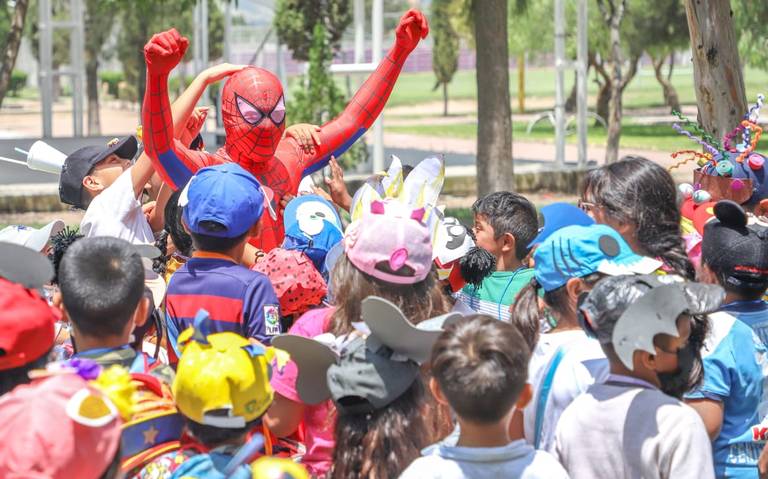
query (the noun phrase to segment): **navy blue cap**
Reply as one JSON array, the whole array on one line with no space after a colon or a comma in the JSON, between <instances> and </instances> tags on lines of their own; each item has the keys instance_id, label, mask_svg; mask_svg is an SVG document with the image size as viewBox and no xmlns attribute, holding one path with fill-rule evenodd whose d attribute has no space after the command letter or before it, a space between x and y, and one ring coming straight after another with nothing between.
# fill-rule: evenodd
<instances>
[{"instance_id":1,"label":"navy blue cap","mask_svg":"<svg viewBox=\"0 0 768 479\"><path fill-rule=\"evenodd\" d=\"M529 248L541 243L555 232L562 228L573 225L588 226L594 224L594 220L580 208L571 204L562 202L558 202L547 205L541 208L541 214L543 218L543 225L538 234L529 245Z\"/></svg>"},{"instance_id":2,"label":"navy blue cap","mask_svg":"<svg viewBox=\"0 0 768 479\"><path fill-rule=\"evenodd\" d=\"M264 194L260 184L253 175L234 162L200 169L190 181L182 194L179 202L183 209L183 218L189 230L194 233L209 236L228 238L235 238L244 234L259 221L264 210ZM225 227L220 231L211 231L200 226L204 221L212 221Z\"/></svg>"}]
</instances>

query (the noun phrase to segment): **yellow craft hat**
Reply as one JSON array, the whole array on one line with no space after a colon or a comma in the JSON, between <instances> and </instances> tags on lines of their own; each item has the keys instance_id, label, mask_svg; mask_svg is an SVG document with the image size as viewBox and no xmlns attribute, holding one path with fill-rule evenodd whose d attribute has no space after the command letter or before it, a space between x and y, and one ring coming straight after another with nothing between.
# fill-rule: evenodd
<instances>
[{"instance_id":1,"label":"yellow craft hat","mask_svg":"<svg viewBox=\"0 0 768 479\"><path fill-rule=\"evenodd\" d=\"M309 479L310 477L305 468L289 459L265 456L252 463L251 467L253 479Z\"/></svg>"},{"instance_id":2,"label":"yellow craft hat","mask_svg":"<svg viewBox=\"0 0 768 479\"><path fill-rule=\"evenodd\" d=\"M200 424L223 428L244 428L247 423L261 417L273 401L273 391L270 385L271 367L272 360L277 357L279 363L287 362L287 355L274 349L251 343L240 335L229 332L205 334L209 314L202 309L195 319L194 325L180 334L178 342L182 352L173 386L173 392L178 409L186 417Z\"/></svg>"}]
</instances>

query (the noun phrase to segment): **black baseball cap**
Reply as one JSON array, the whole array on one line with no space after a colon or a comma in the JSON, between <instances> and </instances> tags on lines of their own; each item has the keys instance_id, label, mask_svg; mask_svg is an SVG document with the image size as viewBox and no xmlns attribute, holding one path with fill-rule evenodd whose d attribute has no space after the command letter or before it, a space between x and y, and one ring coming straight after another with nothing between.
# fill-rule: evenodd
<instances>
[{"instance_id":1,"label":"black baseball cap","mask_svg":"<svg viewBox=\"0 0 768 479\"><path fill-rule=\"evenodd\" d=\"M122 139L113 139L105 147L97 146L89 146L78 149L66 158L62 168L59 184L59 193L61 202L83 209L87 209L87 205L82 202L83 179L90 173L94 166L111 155L114 154L123 159L132 159L138 150L137 139L133 136L129 136Z\"/></svg>"},{"instance_id":2,"label":"black baseball cap","mask_svg":"<svg viewBox=\"0 0 768 479\"><path fill-rule=\"evenodd\" d=\"M713 210L715 217L705 225L702 246L702 261L717 272L725 275L725 281L732 286L741 287L761 287L768 284L768 227L757 224L749 224L749 217L740 205L730 200L721 200L714 205Z\"/></svg>"}]
</instances>

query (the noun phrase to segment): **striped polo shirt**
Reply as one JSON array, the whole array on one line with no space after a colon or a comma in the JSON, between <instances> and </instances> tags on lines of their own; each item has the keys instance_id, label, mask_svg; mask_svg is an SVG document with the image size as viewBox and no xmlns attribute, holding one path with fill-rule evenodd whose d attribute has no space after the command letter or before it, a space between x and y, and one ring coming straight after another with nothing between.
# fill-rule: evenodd
<instances>
[{"instance_id":1,"label":"striped polo shirt","mask_svg":"<svg viewBox=\"0 0 768 479\"><path fill-rule=\"evenodd\" d=\"M168 339L174 350L168 352L178 357L177 338L182 331L193 325L194 317L201 308L210 314L209 332L235 332L247 338L254 338L267 345L271 343L272 337L281 333L280 326L279 301L270 282L266 276L258 272L250 270L224 255L207 252L195 252L190 260L178 269L172 277L168 286L166 304Z\"/></svg>"}]
</instances>

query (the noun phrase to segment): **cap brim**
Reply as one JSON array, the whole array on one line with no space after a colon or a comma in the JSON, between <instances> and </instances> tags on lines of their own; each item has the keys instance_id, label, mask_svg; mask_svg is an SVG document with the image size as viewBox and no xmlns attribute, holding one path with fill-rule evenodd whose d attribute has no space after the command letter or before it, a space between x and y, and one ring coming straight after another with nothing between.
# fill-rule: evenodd
<instances>
[{"instance_id":1,"label":"cap brim","mask_svg":"<svg viewBox=\"0 0 768 479\"><path fill-rule=\"evenodd\" d=\"M24 245L39 252L43 250L53 236L59 233L65 227L65 223L61 220L58 219L51 222L42 228L33 232Z\"/></svg>"},{"instance_id":2,"label":"cap brim","mask_svg":"<svg viewBox=\"0 0 768 479\"><path fill-rule=\"evenodd\" d=\"M635 255L631 261L625 261L620 263L608 260L602 261L598 266L597 271L610 276L616 276L636 274L643 275L652 273L663 266L663 262L649 257Z\"/></svg>"},{"instance_id":3,"label":"cap brim","mask_svg":"<svg viewBox=\"0 0 768 479\"><path fill-rule=\"evenodd\" d=\"M373 335L382 343L397 353L405 356L421 364L429 359L434 344L443 331L444 326L460 319L462 315L458 313L450 313L413 325L394 304L382 298L371 296L362 301L362 317Z\"/></svg>"},{"instance_id":4,"label":"cap brim","mask_svg":"<svg viewBox=\"0 0 768 479\"><path fill-rule=\"evenodd\" d=\"M4 242L0 242L0 276L10 281L21 285L27 288L39 288L48 283L53 278L54 272L51 262L39 252L18 244Z\"/></svg>"},{"instance_id":5,"label":"cap brim","mask_svg":"<svg viewBox=\"0 0 768 479\"><path fill-rule=\"evenodd\" d=\"M298 373L296 383L296 389L302 401L311 405L318 404L330 398L331 393L328 387L327 374L328 368L338 360L338 356L327 346L315 340L295 335L286 334L275 337L272 341L272 346L288 352L292 360L296 365Z\"/></svg>"}]
</instances>

